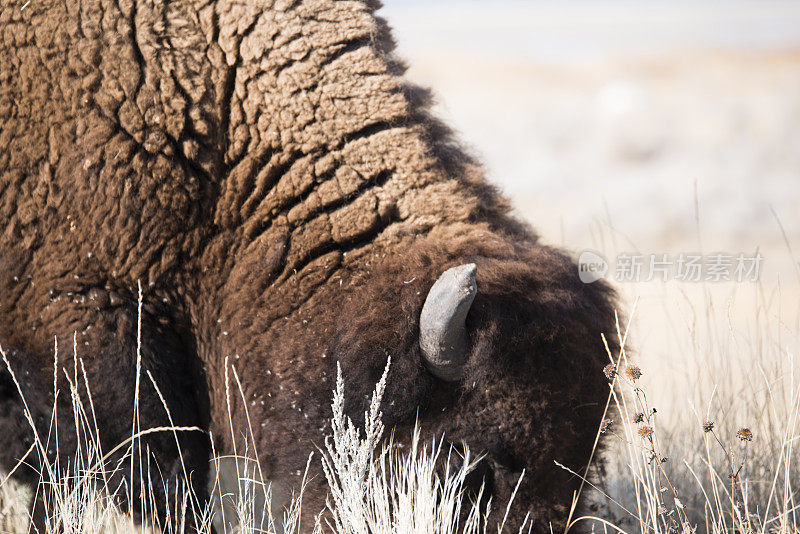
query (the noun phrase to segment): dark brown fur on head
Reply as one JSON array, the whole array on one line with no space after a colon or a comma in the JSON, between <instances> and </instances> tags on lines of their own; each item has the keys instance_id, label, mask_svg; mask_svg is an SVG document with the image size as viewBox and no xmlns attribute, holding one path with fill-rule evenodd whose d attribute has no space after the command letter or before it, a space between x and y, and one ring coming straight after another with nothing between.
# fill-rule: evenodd
<instances>
[{"instance_id":1,"label":"dark brown fur on head","mask_svg":"<svg viewBox=\"0 0 800 534\"><path fill-rule=\"evenodd\" d=\"M393 360L384 401L385 422L403 436L419 415L426 439L443 434L449 442L487 455L479 473L495 497L494 510L502 509L523 469L526 473L511 516L517 524L529 510L537 529L561 528L579 481L555 466L554 459L579 472L588 460L608 389L601 371L606 357L600 335L615 330L611 291L604 283L581 284L575 265L564 253L539 243L535 234L508 214L509 202L487 183L480 167L454 140L448 128L429 114L430 93L406 81L386 23L373 14L379 2L321 0L163 3L86 0L79 4L42 0L20 9L17 0L0 0L0 330L0 339L40 435L46 435L53 398L53 335L60 345L57 365L73 377L80 357L94 400L101 440L106 450L130 436L138 357L141 361L140 426L196 425L208 432L183 434L179 437L197 494L203 497L211 434L218 454L234 453L227 408L237 429L252 427L264 475L286 494L297 487L308 454L326 438L336 361L345 375L348 414L357 420L389 356ZM478 293L466 319L469 347L463 377L455 383L438 380L426 367L419 348L419 315L428 291L445 269L465 263L476 263ZM0 373L0 465L10 469L27 450L32 438L10 373ZM172 435L151 435L145 441L167 478L182 476ZM318 470L303 503L309 517L324 505L325 484ZM71 459L77 441L72 420L59 422L61 456ZM138 283L143 291L141 351L136 353ZM233 366L242 382L229 400ZM69 395L60 395L59 414L70 413ZM22 468L15 474L35 480L35 470ZM171 419L148 378L157 382ZM66 376L58 371L58 387L67 391Z\"/></svg>"}]
</instances>

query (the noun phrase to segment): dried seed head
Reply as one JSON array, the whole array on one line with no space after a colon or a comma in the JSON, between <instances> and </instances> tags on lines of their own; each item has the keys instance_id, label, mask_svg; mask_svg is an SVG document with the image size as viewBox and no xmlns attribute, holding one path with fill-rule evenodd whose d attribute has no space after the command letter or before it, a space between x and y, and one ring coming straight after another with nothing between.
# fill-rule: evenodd
<instances>
[{"instance_id":1,"label":"dried seed head","mask_svg":"<svg viewBox=\"0 0 800 534\"><path fill-rule=\"evenodd\" d=\"M714 427L714 422L712 421L708 421L704 423L703 422L702 428L704 433L709 433L713 431Z\"/></svg>"},{"instance_id":2,"label":"dried seed head","mask_svg":"<svg viewBox=\"0 0 800 534\"><path fill-rule=\"evenodd\" d=\"M603 368L603 372L608 379L611 380L616 376L616 366L613 364L608 364Z\"/></svg>"},{"instance_id":3,"label":"dried seed head","mask_svg":"<svg viewBox=\"0 0 800 534\"><path fill-rule=\"evenodd\" d=\"M633 423L642 423L644 420L644 413L640 412L637 413L633 415Z\"/></svg>"},{"instance_id":4,"label":"dried seed head","mask_svg":"<svg viewBox=\"0 0 800 534\"><path fill-rule=\"evenodd\" d=\"M739 429L736 435L741 441L752 441L753 437L753 435L752 431L748 428L744 427L744 428Z\"/></svg>"},{"instance_id":5,"label":"dried seed head","mask_svg":"<svg viewBox=\"0 0 800 534\"><path fill-rule=\"evenodd\" d=\"M648 439L652 437L653 433L653 429L649 426L644 426L640 427L638 431L639 435L644 439Z\"/></svg>"},{"instance_id":6,"label":"dried seed head","mask_svg":"<svg viewBox=\"0 0 800 534\"><path fill-rule=\"evenodd\" d=\"M625 372L626 377L631 380L638 380L642 375L641 369L639 367L630 365L626 367Z\"/></svg>"}]
</instances>

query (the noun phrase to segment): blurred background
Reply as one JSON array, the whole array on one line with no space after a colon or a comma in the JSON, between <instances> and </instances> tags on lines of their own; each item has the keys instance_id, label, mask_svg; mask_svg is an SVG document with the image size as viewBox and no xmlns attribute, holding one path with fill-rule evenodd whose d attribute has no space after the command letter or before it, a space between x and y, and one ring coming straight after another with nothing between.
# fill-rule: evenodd
<instances>
[{"instance_id":1,"label":"blurred background","mask_svg":"<svg viewBox=\"0 0 800 534\"><path fill-rule=\"evenodd\" d=\"M386 0L381 13L394 29L400 55L409 62L408 76L438 94L437 113L460 132L460 137L485 164L488 178L512 198L518 214L534 226L545 242L566 247L577 257L583 249L594 249L609 260L611 281L617 254L762 253L758 282L681 282L674 279L615 283L622 297L622 311L633 318L629 344L644 373L642 383L659 414L664 434L683 437L670 440L670 456L688 460L702 446L701 419L716 419L730 431L749 424L760 436L765 460L787 427L782 417L790 410L800 379L800 363L794 356L800 348L800 269L796 260L800 247L800 1L645 0L641 1L442 1ZM770 466L766 459L758 475L769 479Z\"/></svg>"},{"instance_id":2,"label":"blurred background","mask_svg":"<svg viewBox=\"0 0 800 534\"><path fill-rule=\"evenodd\" d=\"M727 246L752 248L781 238L775 235L774 209L792 238L800 237L800 207L797 202L800 183L800 3L796 1L584 1L548 2L526 1L436 1L386 0L382 13L394 27L400 54L409 60L411 79L434 88L439 97L439 112L462 133L462 138L483 158L490 178L514 198L521 213L532 220L546 237L578 247L588 245L587 230L593 220L612 215L617 228L639 244L682 246L685 234L695 235L695 194L701 206L703 229Z\"/></svg>"}]
</instances>

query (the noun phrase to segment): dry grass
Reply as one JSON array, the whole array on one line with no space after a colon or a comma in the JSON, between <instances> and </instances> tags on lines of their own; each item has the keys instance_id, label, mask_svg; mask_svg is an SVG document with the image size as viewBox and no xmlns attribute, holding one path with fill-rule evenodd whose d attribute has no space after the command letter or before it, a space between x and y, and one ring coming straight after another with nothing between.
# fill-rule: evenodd
<instances>
[{"instance_id":1,"label":"dry grass","mask_svg":"<svg viewBox=\"0 0 800 534\"><path fill-rule=\"evenodd\" d=\"M789 333L785 322L776 325L763 323L771 314L765 309L753 310L756 337L746 344L742 329L733 326L731 317L726 315L723 332L717 331L715 300L708 293L703 317L693 316L689 332L695 363L682 368L684 387L676 389L671 402L656 407L641 382L648 369L631 360L624 343L619 355L609 354L610 409L600 431L610 435L611 449L593 496L596 517L575 518L575 522L594 522L594 528L605 531L670 533L676 532L797 534L800 530L800 373L794 356L799 337L796 329ZM627 341L630 323L617 335ZM671 382L662 376L662 387ZM721 308L728 315L731 309Z\"/></svg>"}]
</instances>

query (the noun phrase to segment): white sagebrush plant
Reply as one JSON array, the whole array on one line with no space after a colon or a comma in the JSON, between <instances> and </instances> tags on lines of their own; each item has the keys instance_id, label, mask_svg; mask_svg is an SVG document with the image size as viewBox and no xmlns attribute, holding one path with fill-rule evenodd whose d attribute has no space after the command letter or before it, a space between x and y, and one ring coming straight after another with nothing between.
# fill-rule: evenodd
<instances>
[{"instance_id":1,"label":"white sagebrush plant","mask_svg":"<svg viewBox=\"0 0 800 534\"><path fill-rule=\"evenodd\" d=\"M376 451L382 440L384 430L380 406L390 365L389 361L373 393L369 407L365 415L364 438L356 425L344 413L344 388L341 370L337 363L337 380L333 399L332 436L327 439L322 454L322 465L330 490L327 509L330 519L325 522L334 534L476 534L487 531L491 498L482 511L480 504L483 486L471 504L464 503L464 482L480 458L471 462L469 449L465 447L460 468L451 473L449 460L442 476L436 471L436 463L442 451L442 440L420 447L420 425L415 426L409 451L405 455L390 436L378 455ZM462 505L470 506L464 525L459 524ZM497 526L498 534L504 530L505 518ZM532 528L526 519L519 531ZM315 527L315 534L322 529L319 519ZM505 513L507 515L514 498L513 494ZM457 453L451 446L447 456Z\"/></svg>"}]
</instances>

